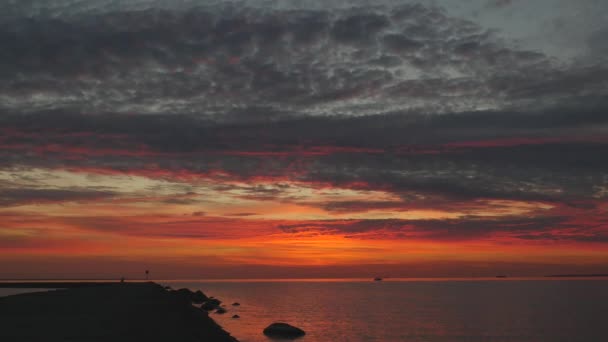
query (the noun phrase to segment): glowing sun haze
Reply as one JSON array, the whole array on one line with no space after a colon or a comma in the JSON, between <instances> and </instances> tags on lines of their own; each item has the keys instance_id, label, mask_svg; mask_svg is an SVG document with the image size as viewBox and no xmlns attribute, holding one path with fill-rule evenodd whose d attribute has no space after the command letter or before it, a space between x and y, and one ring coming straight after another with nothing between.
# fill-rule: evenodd
<instances>
[{"instance_id":1,"label":"glowing sun haze","mask_svg":"<svg viewBox=\"0 0 608 342\"><path fill-rule=\"evenodd\" d=\"M450 1L288 1L34 1L5 1L0 12L0 278L69 278L140 277L147 268L157 277L318 277L543 275L553 273L608 273L608 39L608 2L587 0L498 1L494 0Z\"/></svg>"}]
</instances>

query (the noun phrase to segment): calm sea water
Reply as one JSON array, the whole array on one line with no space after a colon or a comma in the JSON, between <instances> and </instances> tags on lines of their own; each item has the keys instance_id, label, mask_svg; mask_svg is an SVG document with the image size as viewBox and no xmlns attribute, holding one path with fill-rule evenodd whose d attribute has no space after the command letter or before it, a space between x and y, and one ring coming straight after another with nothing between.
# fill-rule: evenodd
<instances>
[{"instance_id":1,"label":"calm sea water","mask_svg":"<svg viewBox=\"0 0 608 342\"><path fill-rule=\"evenodd\" d=\"M216 321L242 342L265 342L269 341L261 332L271 322L283 321L304 329L308 334L298 342L337 341L404 341L415 342L456 341L537 342L608 341L608 279L548 280L434 280L402 281L394 280L375 282L366 279L333 281L322 280L290 281L166 281L161 283L177 288L199 289L208 295L217 297L227 304L228 314L210 314ZM242 306L234 307L229 304L239 301ZM241 319L231 319L232 314L238 314Z\"/></svg>"}]
</instances>

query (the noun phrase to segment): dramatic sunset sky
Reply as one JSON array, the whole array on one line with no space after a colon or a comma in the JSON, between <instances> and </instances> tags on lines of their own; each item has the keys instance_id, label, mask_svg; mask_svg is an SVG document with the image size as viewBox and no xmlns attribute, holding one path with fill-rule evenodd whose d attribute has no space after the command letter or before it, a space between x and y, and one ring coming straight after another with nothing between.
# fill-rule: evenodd
<instances>
[{"instance_id":1,"label":"dramatic sunset sky","mask_svg":"<svg viewBox=\"0 0 608 342\"><path fill-rule=\"evenodd\" d=\"M4 0L0 8L0 278L96 278L141 277L148 268L156 278L255 277L317 277L541 275L555 273L608 273L608 2L604 0L329 1L55 0Z\"/></svg>"}]
</instances>

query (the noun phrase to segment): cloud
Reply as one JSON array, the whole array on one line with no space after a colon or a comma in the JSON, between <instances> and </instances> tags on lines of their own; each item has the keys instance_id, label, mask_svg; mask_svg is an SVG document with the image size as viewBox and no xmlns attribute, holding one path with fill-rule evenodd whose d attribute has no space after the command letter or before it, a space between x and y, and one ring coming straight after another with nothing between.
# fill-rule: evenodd
<instances>
[{"instance_id":1,"label":"cloud","mask_svg":"<svg viewBox=\"0 0 608 342\"><path fill-rule=\"evenodd\" d=\"M605 63L606 54L608 53L608 44L604 38L608 33L608 26L603 26L592 33L589 37L587 41L589 49L593 58L597 60L598 58L600 61L603 59Z\"/></svg>"},{"instance_id":2,"label":"cloud","mask_svg":"<svg viewBox=\"0 0 608 342\"><path fill-rule=\"evenodd\" d=\"M189 183L210 182L244 200L297 202L302 199L286 190L293 183L317 190L331 188L383 191L394 198L390 201L333 201L306 204L336 213L428 207L461 207L461 203L497 199L569 205L606 198L606 171L608 66L603 58L560 62L532 48L524 48L496 32L471 21L458 18L436 5L382 3L374 6L354 6L337 3L316 6L210 3L206 4L102 1L91 3L23 1L11 8L0 7L0 78L0 170L68 170L82 174L125 174ZM523 221L496 221L477 218L457 221L367 221L343 223L311 223L307 226L284 226L285 231L329 226L346 234L363 234L379 230L449 239L502 231L530 240L557 236L542 229L548 224L564 224L561 219L529 220L541 228L531 234ZM88 201L113 197L113 193L92 189L7 189L0 191L0 202L6 205L66 201ZM188 205L200 203L186 190L183 195L159 200L165 204ZM591 55L602 56L602 27L588 39ZM196 236L195 221L211 216L191 214L187 236ZM108 227L117 222L88 221L80 224ZM254 216L239 210L234 217ZM494 1L493 5L506 6L510 1ZM181 223L164 224L172 229Z\"/></svg>"},{"instance_id":3,"label":"cloud","mask_svg":"<svg viewBox=\"0 0 608 342\"><path fill-rule=\"evenodd\" d=\"M32 204L70 202L84 202L108 199L117 195L112 192L87 189L43 189L21 188L5 188L0 191L0 205L7 206L14 206Z\"/></svg>"},{"instance_id":4,"label":"cloud","mask_svg":"<svg viewBox=\"0 0 608 342\"><path fill-rule=\"evenodd\" d=\"M183 216L161 215L133 215L116 217L104 216L56 217L51 220L85 231L91 231L113 235L120 235L139 238L156 238L215 240L236 240L269 235L272 231L264 221L248 220L237 217L228 218L203 215Z\"/></svg>"},{"instance_id":5,"label":"cloud","mask_svg":"<svg viewBox=\"0 0 608 342\"><path fill-rule=\"evenodd\" d=\"M242 213L236 213L230 214L227 216L244 217L258 215L257 213L241 212Z\"/></svg>"},{"instance_id":6,"label":"cloud","mask_svg":"<svg viewBox=\"0 0 608 342\"><path fill-rule=\"evenodd\" d=\"M516 1L513 0L490 0L487 5L487 7L493 7L500 8L507 7L511 5Z\"/></svg>"},{"instance_id":7,"label":"cloud","mask_svg":"<svg viewBox=\"0 0 608 342\"><path fill-rule=\"evenodd\" d=\"M19 168L66 169L86 173L129 174L186 181L196 179L261 182L240 190L242 196L260 199L274 199L281 193L281 189L266 183L304 182L314 186L378 189L404 196L413 192L461 199L474 198L493 198L559 201L593 198L605 184L604 172L608 166L602 155L607 143L604 132L607 124L603 105L590 109L553 108L535 112L517 111L466 112L433 116L396 113L358 117L304 117L270 123L219 124L206 122L189 115L124 116L115 114L83 115L66 112L44 112L26 115L3 115L0 124L5 128L1 137L0 165L5 169ZM572 168L563 165L577 165Z\"/></svg>"},{"instance_id":8,"label":"cloud","mask_svg":"<svg viewBox=\"0 0 608 342\"><path fill-rule=\"evenodd\" d=\"M54 109L69 109L87 113L113 112L126 113L171 113L194 114L207 120L236 122L269 120L295 116L340 114L369 115L388 110L419 110L427 113L460 111L528 104L530 100L551 102L563 96L601 95L605 87L605 66L558 65L542 53L522 49L472 22L448 16L442 8L412 4L323 9L263 8L254 5L241 7L217 4L197 7L184 11L166 6L84 6L72 9L60 6L49 10L49 15L22 13L0 21L0 35L5 47L0 57L0 73L6 81L1 84L3 107L11 111L26 112Z\"/></svg>"},{"instance_id":9,"label":"cloud","mask_svg":"<svg viewBox=\"0 0 608 342\"><path fill-rule=\"evenodd\" d=\"M570 226L571 218L564 216L510 217L491 218L470 216L457 219L414 219L410 220L398 219L335 220L317 221L312 221L304 223L282 224L277 227L284 232L292 234L314 233L327 235L343 235L350 238L387 240L391 239L443 241L465 241L492 240L503 244L517 243L517 240L544 241L581 242L591 242L602 243L607 241L608 235L607 221L605 216L600 219L601 225L596 229L582 229L573 232Z\"/></svg>"}]
</instances>

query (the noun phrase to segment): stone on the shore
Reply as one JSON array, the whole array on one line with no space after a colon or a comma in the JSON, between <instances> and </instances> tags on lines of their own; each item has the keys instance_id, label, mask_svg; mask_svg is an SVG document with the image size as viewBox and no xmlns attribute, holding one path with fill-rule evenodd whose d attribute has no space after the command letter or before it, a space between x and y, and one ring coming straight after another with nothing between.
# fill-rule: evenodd
<instances>
[{"instance_id":1,"label":"stone on the shore","mask_svg":"<svg viewBox=\"0 0 608 342\"><path fill-rule=\"evenodd\" d=\"M217 299L213 298L210 298L202 304L201 309L209 311L213 310L219 307L221 303L221 301Z\"/></svg>"},{"instance_id":2,"label":"stone on the shore","mask_svg":"<svg viewBox=\"0 0 608 342\"><path fill-rule=\"evenodd\" d=\"M215 312L215 313L219 314L223 314L227 312L227 310L221 307L218 307Z\"/></svg>"},{"instance_id":3,"label":"stone on the shore","mask_svg":"<svg viewBox=\"0 0 608 342\"><path fill-rule=\"evenodd\" d=\"M236 302L235 302L231 305L236 306L240 306L240 303Z\"/></svg>"},{"instance_id":4,"label":"stone on the shore","mask_svg":"<svg viewBox=\"0 0 608 342\"><path fill-rule=\"evenodd\" d=\"M174 290L175 293L180 294L186 296L192 296L193 294L193 292L186 288L180 288L182 289Z\"/></svg>"},{"instance_id":5,"label":"stone on the shore","mask_svg":"<svg viewBox=\"0 0 608 342\"><path fill-rule=\"evenodd\" d=\"M263 330L263 333L267 336L276 338L293 339L305 335L305 332L301 329L286 323L273 323Z\"/></svg>"},{"instance_id":6,"label":"stone on the shore","mask_svg":"<svg viewBox=\"0 0 608 342\"><path fill-rule=\"evenodd\" d=\"M206 302L202 304L200 308L203 310L210 311L215 309L216 307L217 309L217 305L214 304L210 302Z\"/></svg>"},{"instance_id":7,"label":"stone on the shore","mask_svg":"<svg viewBox=\"0 0 608 342\"><path fill-rule=\"evenodd\" d=\"M171 292L173 293L182 300L185 301L197 304L199 304L203 303L209 299L207 297L202 291L198 290L196 292L192 292L192 291L186 288L181 288L181 289L173 291Z\"/></svg>"},{"instance_id":8,"label":"stone on the shore","mask_svg":"<svg viewBox=\"0 0 608 342\"><path fill-rule=\"evenodd\" d=\"M185 302L191 302L192 300L193 292L188 289L184 288L180 289L171 291L171 293L182 301Z\"/></svg>"},{"instance_id":9,"label":"stone on the shore","mask_svg":"<svg viewBox=\"0 0 608 342\"><path fill-rule=\"evenodd\" d=\"M201 304L207 300L209 299L207 297L202 291L198 290L192 294L192 302L196 304Z\"/></svg>"},{"instance_id":10,"label":"stone on the shore","mask_svg":"<svg viewBox=\"0 0 608 342\"><path fill-rule=\"evenodd\" d=\"M236 314L231 317L234 319L240 318L240 316Z\"/></svg>"}]
</instances>

